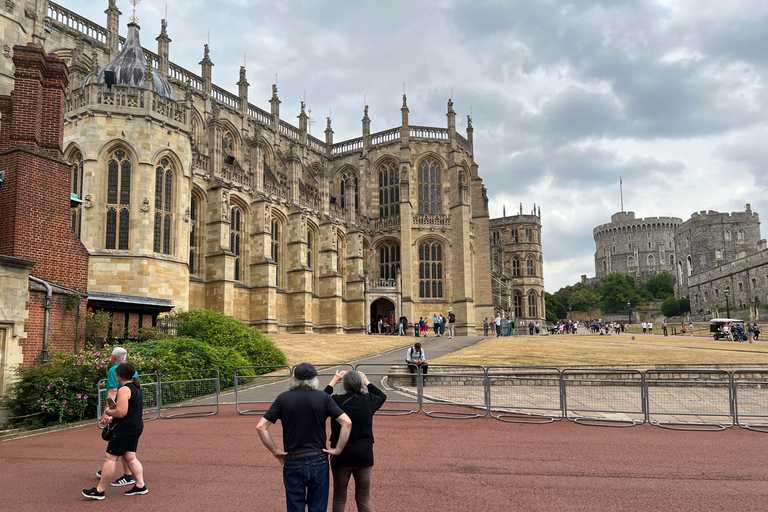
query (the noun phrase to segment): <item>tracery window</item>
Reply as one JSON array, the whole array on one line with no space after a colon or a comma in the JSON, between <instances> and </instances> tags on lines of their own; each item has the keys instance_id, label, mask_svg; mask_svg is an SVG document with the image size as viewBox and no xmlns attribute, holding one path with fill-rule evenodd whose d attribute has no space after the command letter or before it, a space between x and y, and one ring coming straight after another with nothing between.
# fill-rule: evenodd
<instances>
[{"instance_id":1,"label":"tracery window","mask_svg":"<svg viewBox=\"0 0 768 512\"><path fill-rule=\"evenodd\" d=\"M512 260L512 264L513 274L514 277L518 277L521 275L520 262L519 258L515 256Z\"/></svg>"},{"instance_id":2,"label":"tracery window","mask_svg":"<svg viewBox=\"0 0 768 512\"><path fill-rule=\"evenodd\" d=\"M523 317L523 298L521 292L515 291L513 295L514 299L513 298L514 310L514 317L518 319Z\"/></svg>"},{"instance_id":3,"label":"tracery window","mask_svg":"<svg viewBox=\"0 0 768 512\"><path fill-rule=\"evenodd\" d=\"M153 251L159 253L170 254L171 250L171 221L172 215L171 211L172 199L173 170L169 161L167 158L163 158L156 168L154 230L154 236Z\"/></svg>"},{"instance_id":4,"label":"tracery window","mask_svg":"<svg viewBox=\"0 0 768 512\"><path fill-rule=\"evenodd\" d=\"M198 236L201 230L198 224L201 217L198 210L200 203L197 195L193 194L191 197L190 208L190 230L189 253L189 273L192 275L197 275L200 273L199 258L199 249L200 243L198 239Z\"/></svg>"},{"instance_id":5,"label":"tracery window","mask_svg":"<svg viewBox=\"0 0 768 512\"><path fill-rule=\"evenodd\" d=\"M648 255L647 261L649 270L651 271L655 271L655 259L653 255Z\"/></svg>"},{"instance_id":6,"label":"tracery window","mask_svg":"<svg viewBox=\"0 0 768 512\"><path fill-rule=\"evenodd\" d=\"M105 248L125 250L129 249L131 168L131 163L126 154L121 148L111 153L108 158L107 196L106 207L106 233Z\"/></svg>"},{"instance_id":7,"label":"tracery window","mask_svg":"<svg viewBox=\"0 0 768 512\"><path fill-rule=\"evenodd\" d=\"M83 160L82 155L78 150L70 156L71 176L71 193L77 195L78 199L82 200L83 196ZM75 207L71 208L71 222L70 229L79 239L81 234L82 208L82 202Z\"/></svg>"},{"instance_id":8,"label":"tracery window","mask_svg":"<svg viewBox=\"0 0 768 512\"><path fill-rule=\"evenodd\" d=\"M399 195L399 174L397 166L394 162L386 162L380 167L379 174L379 207L381 219L400 214L399 205L400 198Z\"/></svg>"},{"instance_id":9,"label":"tracery window","mask_svg":"<svg viewBox=\"0 0 768 512\"><path fill-rule=\"evenodd\" d=\"M244 225L244 216L242 211L239 207L235 206L230 209L230 249L235 257L234 262L234 280L238 281L242 279L241 264L242 236Z\"/></svg>"},{"instance_id":10,"label":"tracery window","mask_svg":"<svg viewBox=\"0 0 768 512\"><path fill-rule=\"evenodd\" d=\"M419 296L422 298L442 298L444 285L443 280L443 249L442 244L435 242L424 242L419 245Z\"/></svg>"},{"instance_id":11,"label":"tracery window","mask_svg":"<svg viewBox=\"0 0 768 512\"><path fill-rule=\"evenodd\" d=\"M536 275L535 270L535 261L533 257L528 257L526 261L526 272L528 276L534 276Z\"/></svg>"},{"instance_id":12,"label":"tracery window","mask_svg":"<svg viewBox=\"0 0 768 512\"><path fill-rule=\"evenodd\" d=\"M437 161L431 158L427 158L420 163L418 169L418 214L442 214L441 181L441 169Z\"/></svg>"},{"instance_id":13,"label":"tracery window","mask_svg":"<svg viewBox=\"0 0 768 512\"><path fill-rule=\"evenodd\" d=\"M730 231L726 231L725 234L725 241L730 241L731 239L731 235Z\"/></svg>"},{"instance_id":14,"label":"tracery window","mask_svg":"<svg viewBox=\"0 0 768 512\"><path fill-rule=\"evenodd\" d=\"M536 301L537 303L535 292L531 291L528 295L528 318L534 318L537 316L537 312Z\"/></svg>"},{"instance_id":15,"label":"tracery window","mask_svg":"<svg viewBox=\"0 0 768 512\"><path fill-rule=\"evenodd\" d=\"M281 287L282 283L281 275L282 267L280 263L280 245L281 227L280 223L277 219L273 219L271 225L271 258L276 265L275 278L275 286Z\"/></svg>"},{"instance_id":16,"label":"tracery window","mask_svg":"<svg viewBox=\"0 0 768 512\"><path fill-rule=\"evenodd\" d=\"M518 229L514 228L516 229L511 229L510 234L510 239L511 243L518 243L519 240L518 235Z\"/></svg>"},{"instance_id":17,"label":"tracery window","mask_svg":"<svg viewBox=\"0 0 768 512\"><path fill-rule=\"evenodd\" d=\"M529 228L526 228L525 231L525 242L530 243L534 241L533 238L533 230Z\"/></svg>"},{"instance_id":18,"label":"tracery window","mask_svg":"<svg viewBox=\"0 0 768 512\"><path fill-rule=\"evenodd\" d=\"M400 247L399 243L391 243L383 245L379 248L379 260L380 270L379 277L386 280L395 279L397 272L400 268Z\"/></svg>"}]
</instances>

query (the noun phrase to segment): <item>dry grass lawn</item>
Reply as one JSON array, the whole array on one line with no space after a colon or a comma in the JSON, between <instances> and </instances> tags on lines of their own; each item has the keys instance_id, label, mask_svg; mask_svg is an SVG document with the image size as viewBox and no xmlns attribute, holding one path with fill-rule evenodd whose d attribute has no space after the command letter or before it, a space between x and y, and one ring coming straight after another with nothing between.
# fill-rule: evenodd
<instances>
[{"instance_id":1,"label":"dry grass lawn","mask_svg":"<svg viewBox=\"0 0 768 512\"><path fill-rule=\"evenodd\" d=\"M506 365L537 366L612 365L634 364L639 365L671 364L768 363L768 345L726 342L709 339L653 336L641 336L621 335L603 336L587 334L561 336L493 338L467 348L431 361L431 363L481 365L485 366Z\"/></svg>"},{"instance_id":2,"label":"dry grass lawn","mask_svg":"<svg viewBox=\"0 0 768 512\"><path fill-rule=\"evenodd\" d=\"M398 348L411 346L412 340L408 337L384 335L357 335L269 334L268 337L286 354L289 365L294 365L305 361L317 364L346 362L389 351Z\"/></svg>"}]
</instances>

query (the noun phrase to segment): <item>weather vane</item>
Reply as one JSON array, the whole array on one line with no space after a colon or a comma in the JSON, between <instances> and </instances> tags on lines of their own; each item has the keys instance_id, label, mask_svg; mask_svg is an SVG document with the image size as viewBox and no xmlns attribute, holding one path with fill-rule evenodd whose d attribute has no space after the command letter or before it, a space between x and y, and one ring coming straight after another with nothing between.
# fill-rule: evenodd
<instances>
[{"instance_id":1,"label":"weather vane","mask_svg":"<svg viewBox=\"0 0 768 512\"><path fill-rule=\"evenodd\" d=\"M138 24L138 19L136 16L136 7L140 2L142 0L129 0L129 1L133 6L132 17L131 15L130 21L133 23Z\"/></svg>"}]
</instances>

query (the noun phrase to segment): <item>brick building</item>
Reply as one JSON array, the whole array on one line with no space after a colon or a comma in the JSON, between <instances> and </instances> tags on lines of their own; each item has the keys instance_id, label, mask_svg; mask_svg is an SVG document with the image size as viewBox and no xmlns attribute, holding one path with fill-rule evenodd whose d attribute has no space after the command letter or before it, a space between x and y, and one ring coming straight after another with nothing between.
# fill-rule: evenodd
<instances>
[{"instance_id":1,"label":"brick building","mask_svg":"<svg viewBox=\"0 0 768 512\"><path fill-rule=\"evenodd\" d=\"M0 187L0 290L0 393L4 390L10 378L5 369L11 366L29 364L38 357L46 358L50 350L74 350L76 317L87 289L88 251L70 230L70 165L62 158L63 126L63 109L68 81L68 72L64 61L30 44L14 47L15 86L10 96L0 96L0 169L4 172Z\"/></svg>"}]
</instances>

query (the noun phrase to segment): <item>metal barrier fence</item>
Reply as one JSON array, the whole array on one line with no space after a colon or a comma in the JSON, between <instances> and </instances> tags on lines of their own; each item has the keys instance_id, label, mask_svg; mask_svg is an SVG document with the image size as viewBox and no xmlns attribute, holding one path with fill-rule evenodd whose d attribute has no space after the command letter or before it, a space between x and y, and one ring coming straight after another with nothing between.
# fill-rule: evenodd
<instances>
[{"instance_id":1,"label":"metal barrier fence","mask_svg":"<svg viewBox=\"0 0 768 512\"><path fill-rule=\"evenodd\" d=\"M158 418L160 413L159 409L158 382L158 375L154 373L150 374L139 374L140 383L140 387L142 391L143 419L145 422L154 420ZM101 379L97 384L98 393L97 408L97 422L104 410L107 396L106 383L106 379Z\"/></svg>"},{"instance_id":2,"label":"metal barrier fence","mask_svg":"<svg viewBox=\"0 0 768 512\"><path fill-rule=\"evenodd\" d=\"M735 422L731 373L725 370L716 370L673 369L669 370L646 370L645 375L649 422L660 427L684 430L720 430L733 426Z\"/></svg>"},{"instance_id":3,"label":"metal barrier fence","mask_svg":"<svg viewBox=\"0 0 768 512\"><path fill-rule=\"evenodd\" d=\"M292 374L292 368L288 366L251 366L236 368L234 374L234 390L236 409L240 415L253 415L265 413L279 392L285 391L287 387L286 382Z\"/></svg>"},{"instance_id":4,"label":"metal barrier fence","mask_svg":"<svg viewBox=\"0 0 768 512\"><path fill-rule=\"evenodd\" d=\"M548 367L514 367L497 366L486 368L488 395L489 414L493 417L502 421L517 423L549 423L563 418L561 372L558 368Z\"/></svg>"},{"instance_id":5,"label":"metal barrier fence","mask_svg":"<svg viewBox=\"0 0 768 512\"><path fill-rule=\"evenodd\" d=\"M643 377L643 372L636 370L571 368L561 371L563 395L563 410L566 418L575 422L595 426L634 426L646 422Z\"/></svg>"},{"instance_id":6,"label":"metal barrier fence","mask_svg":"<svg viewBox=\"0 0 768 512\"><path fill-rule=\"evenodd\" d=\"M422 385L418 381L418 373L411 375L407 365L371 364L360 363L354 369L361 371L368 377L369 381L387 393L387 399L385 403L375 414L379 415L407 415L421 411L420 389Z\"/></svg>"},{"instance_id":7,"label":"metal barrier fence","mask_svg":"<svg viewBox=\"0 0 768 512\"><path fill-rule=\"evenodd\" d=\"M732 373L734 413L736 423L740 427L762 432L768 432L768 371L762 370L737 370Z\"/></svg>"},{"instance_id":8,"label":"metal barrier fence","mask_svg":"<svg viewBox=\"0 0 768 512\"><path fill-rule=\"evenodd\" d=\"M219 411L220 385L220 376L218 370L186 370L188 371L171 372L159 374L159 398L160 418L196 417L216 415ZM163 411L172 411L181 409L195 409L188 411L177 412L170 414L163 414Z\"/></svg>"},{"instance_id":9,"label":"metal barrier fence","mask_svg":"<svg viewBox=\"0 0 768 512\"><path fill-rule=\"evenodd\" d=\"M417 383L420 388L421 409L426 415L435 417L464 419L484 417L488 415L488 388L486 384L486 370L483 366L461 365L430 365L426 374L422 374L420 366L417 373Z\"/></svg>"}]
</instances>

